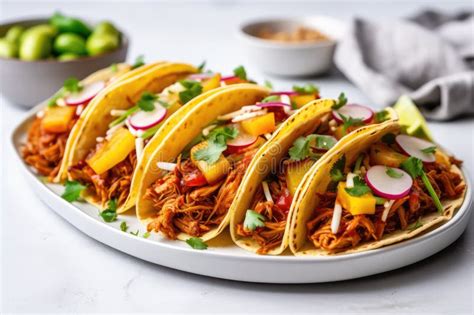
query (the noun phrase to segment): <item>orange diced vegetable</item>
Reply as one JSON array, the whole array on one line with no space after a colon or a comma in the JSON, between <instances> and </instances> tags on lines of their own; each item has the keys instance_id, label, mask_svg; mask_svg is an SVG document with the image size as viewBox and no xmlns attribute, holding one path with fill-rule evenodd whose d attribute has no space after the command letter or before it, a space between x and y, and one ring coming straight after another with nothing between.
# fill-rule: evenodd
<instances>
[{"instance_id":1,"label":"orange diced vegetable","mask_svg":"<svg viewBox=\"0 0 474 315\"><path fill-rule=\"evenodd\" d=\"M113 134L110 140L106 142L103 146L98 149L93 156L86 161L89 166L93 169L95 173L100 174L105 172L113 167L125 159L135 148L135 137L130 133L128 129L124 128L120 128Z\"/></svg>"},{"instance_id":2,"label":"orange diced vegetable","mask_svg":"<svg viewBox=\"0 0 474 315\"><path fill-rule=\"evenodd\" d=\"M52 107L49 107L46 111L41 123L43 130L53 133L61 133L67 131L76 111L76 107L72 106L56 106Z\"/></svg>"},{"instance_id":3,"label":"orange diced vegetable","mask_svg":"<svg viewBox=\"0 0 474 315\"><path fill-rule=\"evenodd\" d=\"M314 163L314 160L303 160L305 161L291 163L288 165L286 173L286 181L289 191L293 197L298 186L302 180L305 175L309 170Z\"/></svg>"},{"instance_id":4,"label":"orange diced vegetable","mask_svg":"<svg viewBox=\"0 0 474 315\"><path fill-rule=\"evenodd\" d=\"M274 113L268 113L264 115L259 116L242 121L240 124L243 130L250 135L257 136L272 132L276 129Z\"/></svg>"},{"instance_id":5,"label":"orange diced vegetable","mask_svg":"<svg viewBox=\"0 0 474 315\"><path fill-rule=\"evenodd\" d=\"M402 154L397 152L384 143L376 143L370 147L370 161L371 165L384 165L390 167L396 167L396 168L400 167L400 164L404 162L408 157Z\"/></svg>"},{"instance_id":6,"label":"orange diced vegetable","mask_svg":"<svg viewBox=\"0 0 474 315\"><path fill-rule=\"evenodd\" d=\"M353 196L348 193L345 189L346 187L346 183L340 182L337 189L337 200L339 201L343 208L350 212L352 215L367 214L374 214L376 206L376 201L374 197L370 192L361 196Z\"/></svg>"},{"instance_id":7,"label":"orange diced vegetable","mask_svg":"<svg viewBox=\"0 0 474 315\"><path fill-rule=\"evenodd\" d=\"M301 108L302 107L308 103L316 99L317 95L313 94L306 94L302 95L299 95L291 96L290 99L296 106L297 108Z\"/></svg>"},{"instance_id":8,"label":"orange diced vegetable","mask_svg":"<svg viewBox=\"0 0 474 315\"><path fill-rule=\"evenodd\" d=\"M212 77L202 82L203 93L214 89L219 87L220 85L220 83L221 75L218 73Z\"/></svg>"}]
</instances>

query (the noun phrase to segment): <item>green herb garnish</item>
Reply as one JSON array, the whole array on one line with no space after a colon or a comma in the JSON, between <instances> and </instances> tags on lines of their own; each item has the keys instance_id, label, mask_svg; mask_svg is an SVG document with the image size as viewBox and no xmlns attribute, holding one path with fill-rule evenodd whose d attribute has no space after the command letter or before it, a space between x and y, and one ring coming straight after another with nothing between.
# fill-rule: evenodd
<instances>
[{"instance_id":1,"label":"green herb garnish","mask_svg":"<svg viewBox=\"0 0 474 315\"><path fill-rule=\"evenodd\" d=\"M337 182L342 181L344 178L344 171L346 160L345 155L344 155L336 161L332 167L330 171L330 174L332 181Z\"/></svg>"},{"instance_id":2,"label":"green herb garnish","mask_svg":"<svg viewBox=\"0 0 474 315\"><path fill-rule=\"evenodd\" d=\"M193 80L180 80L179 83L186 89L183 91L179 92L179 97L182 104L185 104L194 98L202 93L202 86L200 82Z\"/></svg>"},{"instance_id":3,"label":"green herb garnish","mask_svg":"<svg viewBox=\"0 0 474 315\"><path fill-rule=\"evenodd\" d=\"M425 148L420 151L424 153L427 154L434 154L436 151L437 147L435 146L432 146Z\"/></svg>"},{"instance_id":4,"label":"green herb garnish","mask_svg":"<svg viewBox=\"0 0 474 315\"><path fill-rule=\"evenodd\" d=\"M242 80L247 81L247 74L245 68L241 65L239 66L233 70L234 75L241 79Z\"/></svg>"},{"instance_id":5,"label":"green herb garnish","mask_svg":"<svg viewBox=\"0 0 474 315\"><path fill-rule=\"evenodd\" d=\"M298 93L299 94L319 94L319 88L313 84L306 84L302 86L294 85L292 89L293 89L293 91Z\"/></svg>"},{"instance_id":6,"label":"green herb garnish","mask_svg":"<svg viewBox=\"0 0 474 315\"><path fill-rule=\"evenodd\" d=\"M126 120L127 117L141 109L136 105L126 110L127 111L109 124L109 128L111 128L121 123Z\"/></svg>"},{"instance_id":7,"label":"green herb garnish","mask_svg":"<svg viewBox=\"0 0 474 315\"><path fill-rule=\"evenodd\" d=\"M278 95L271 95L266 97L260 102L262 103L266 103L279 101L280 100L280 96Z\"/></svg>"},{"instance_id":8,"label":"green herb garnish","mask_svg":"<svg viewBox=\"0 0 474 315\"><path fill-rule=\"evenodd\" d=\"M262 215L258 213L253 210L247 209L243 225L246 230L253 231L258 227L264 227L265 223L264 224L265 219L266 218Z\"/></svg>"},{"instance_id":9,"label":"green herb garnish","mask_svg":"<svg viewBox=\"0 0 474 315\"><path fill-rule=\"evenodd\" d=\"M146 91L144 92L143 92L140 99L137 103L137 106L142 110L146 112L154 111L155 107L155 101L156 103L158 97L154 94L147 91Z\"/></svg>"},{"instance_id":10,"label":"green herb garnish","mask_svg":"<svg viewBox=\"0 0 474 315\"><path fill-rule=\"evenodd\" d=\"M341 108L345 105L347 104L347 99L344 92L341 92L339 96L338 97L338 101L332 107L332 109L337 110Z\"/></svg>"},{"instance_id":11,"label":"green herb garnish","mask_svg":"<svg viewBox=\"0 0 474 315\"><path fill-rule=\"evenodd\" d=\"M374 197L376 201L376 205L384 205L385 203L386 201L387 203L387 199L381 197L375 196Z\"/></svg>"},{"instance_id":12,"label":"green herb garnish","mask_svg":"<svg viewBox=\"0 0 474 315\"><path fill-rule=\"evenodd\" d=\"M340 116L343 121L343 130L344 136L347 132L347 129L353 126L360 126L364 124L362 119L358 118L353 118L349 116L346 116L340 113L339 114Z\"/></svg>"},{"instance_id":13,"label":"green herb garnish","mask_svg":"<svg viewBox=\"0 0 474 315\"><path fill-rule=\"evenodd\" d=\"M270 89L273 89L273 85L269 80L265 80L264 82L264 86Z\"/></svg>"},{"instance_id":14,"label":"green herb garnish","mask_svg":"<svg viewBox=\"0 0 474 315\"><path fill-rule=\"evenodd\" d=\"M61 196L64 199L69 202L77 201L80 197L82 192L86 189L86 186L81 184L77 181L72 181L66 180L65 186L65 190Z\"/></svg>"},{"instance_id":15,"label":"green herb garnish","mask_svg":"<svg viewBox=\"0 0 474 315\"><path fill-rule=\"evenodd\" d=\"M345 187L345 191L352 196L356 197L360 197L372 191L371 190L362 179L361 177L357 176L353 177L354 186L350 188Z\"/></svg>"},{"instance_id":16,"label":"green herb garnish","mask_svg":"<svg viewBox=\"0 0 474 315\"><path fill-rule=\"evenodd\" d=\"M401 168L408 172L413 179L415 179L420 176L422 180L437 209L439 213L444 213L443 207L437 195L426 174L423 169L423 162L419 159L415 157L409 157L408 159L401 163Z\"/></svg>"},{"instance_id":17,"label":"green herb garnish","mask_svg":"<svg viewBox=\"0 0 474 315\"><path fill-rule=\"evenodd\" d=\"M116 221L117 217L117 211L116 213L117 205L117 200L115 199L110 199L108 202L108 207L104 211L100 212L100 215L105 222L111 222Z\"/></svg>"},{"instance_id":18,"label":"green herb garnish","mask_svg":"<svg viewBox=\"0 0 474 315\"><path fill-rule=\"evenodd\" d=\"M150 232L146 231L148 232L146 232L141 236L146 239L149 238L150 234Z\"/></svg>"},{"instance_id":19,"label":"green herb garnish","mask_svg":"<svg viewBox=\"0 0 474 315\"><path fill-rule=\"evenodd\" d=\"M140 67L144 65L145 65L144 56L145 55L139 55L135 60L132 66L132 69L135 69Z\"/></svg>"},{"instance_id":20,"label":"green herb garnish","mask_svg":"<svg viewBox=\"0 0 474 315\"><path fill-rule=\"evenodd\" d=\"M357 159L355 163L354 169L354 173L357 173L360 169L364 156L364 154L360 154Z\"/></svg>"},{"instance_id":21,"label":"green herb garnish","mask_svg":"<svg viewBox=\"0 0 474 315\"><path fill-rule=\"evenodd\" d=\"M205 72L204 71L206 65L206 61L205 60L200 63L202 64L199 64L197 68L199 73Z\"/></svg>"},{"instance_id":22,"label":"green herb garnish","mask_svg":"<svg viewBox=\"0 0 474 315\"><path fill-rule=\"evenodd\" d=\"M52 107L56 106L57 100L63 97L64 95L64 89L61 89L51 97L48 102L48 107Z\"/></svg>"},{"instance_id":23,"label":"green herb garnish","mask_svg":"<svg viewBox=\"0 0 474 315\"><path fill-rule=\"evenodd\" d=\"M295 161L299 161L305 159L309 157L318 159L320 155L313 153L311 149L311 144L314 144L314 148L324 150L329 150L337 143L336 139L330 136L312 134L305 137L300 137L296 139L293 145L289 150L290 159Z\"/></svg>"},{"instance_id":24,"label":"green herb garnish","mask_svg":"<svg viewBox=\"0 0 474 315\"><path fill-rule=\"evenodd\" d=\"M195 160L201 160L206 162L209 164L213 164L218 161L221 154L223 152L228 148L226 142L231 139L235 139L238 134L238 129L234 127L223 126L215 128L211 131L207 137L207 147L201 149L195 152L193 156Z\"/></svg>"},{"instance_id":25,"label":"green herb garnish","mask_svg":"<svg viewBox=\"0 0 474 315\"><path fill-rule=\"evenodd\" d=\"M392 168L388 167L386 167L386 173L389 177L397 179L403 177L404 174L401 172L399 172Z\"/></svg>"},{"instance_id":26,"label":"green herb garnish","mask_svg":"<svg viewBox=\"0 0 474 315\"><path fill-rule=\"evenodd\" d=\"M415 223L412 224L407 227L410 231L413 231L423 226L423 225L419 218Z\"/></svg>"},{"instance_id":27,"label":"green herb garnish","mask_svg":"<svg viewBox=\"0 0 474 315\"><path fill-rule=\"evenodd\" d=\"M118 70L118 65L116 63L112 63L114 64L111 64L110 69L113 73L116 73Z\"/></svg>"},{"instance_id":28,"label":"green herb garnish","mask_svg":"<svg viewBox=\"0 0 474 315\"><path fill-rule=\"evenodd\" d=\"M127 231L129 227L125 221L123 221L122 223L121 221L120 227L121 231L125 232Z\"/></svg>"},{"instance_id":29,"label":"green herb garnish","mask_svg":"<svg viewBox=\"0 0 474 315\"><path fill-rule=\"evenodd\" d=\"M208 248L208 245L201 239L197 237L192 237L188 239L187 238L186 243L194 249L200 250L204 250Z\"/></svg>"},{"instance_id":30,"label":"green herb garnish","mask_svg":"<svg viewBox=\"0 0 474 315\"><path fill-rule=\"evenodd\" d=\"M375 114L375 121L378 123L380 123L390 119L390 114L387 110L383 110L378 112Z\"/></svg>"},{"instance_id":31,"label":"green herb garnish","mask_svg":"<svg viewBox=\"0 0 474 315\"><path fill-rule=\"evenodd\" d=\"M381 139L383 143L384 142L386 144L390 145L395 143L395 138L396 138L395 134L391 133L387 133L389 134L385 134Z\"/></svg>"},{"instance_id":32,"label":"green herb garnish","mask_svg":"<svg viewBox=\"0 0 474 315\"><path fill-rule=\"evenodd\" d=\"M136 232L131 232L129 233L135 236L138 236L139 232L139 230L134 231Z\"/></svg>"},{"instance_id":33,"label":"green herb garnish","mask_svg":"<svg viewBox=\"0 0 474 315\"><path fill-rule=\"evenodd\" d=\"M65 80L64 83L63 89L68 92L72 93L76 93L80 92L83 88L80 82L77 78L72 77Z\"/></svg>"}]
</instances>

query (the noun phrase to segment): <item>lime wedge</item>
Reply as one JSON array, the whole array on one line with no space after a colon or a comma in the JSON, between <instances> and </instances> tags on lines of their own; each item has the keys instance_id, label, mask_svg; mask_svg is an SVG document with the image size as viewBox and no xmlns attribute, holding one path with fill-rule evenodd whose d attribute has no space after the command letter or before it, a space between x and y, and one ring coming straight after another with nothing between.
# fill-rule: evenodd
<instances>
[{"instance_id":1,"label":"lime wedge","mask_svg":"<svg viewBox=\"0 0 474 315\"><path fill-rule=\"evenodd\" d=\"M394 106L394 108L397 113L399 117L399 122L402 127L405 128L407 134L413 136L426 139L426 140L433 141L432 134L428 127L425 119L412 100L407 96L403 94L398 100Z\"/></svg>"}]
</instances>

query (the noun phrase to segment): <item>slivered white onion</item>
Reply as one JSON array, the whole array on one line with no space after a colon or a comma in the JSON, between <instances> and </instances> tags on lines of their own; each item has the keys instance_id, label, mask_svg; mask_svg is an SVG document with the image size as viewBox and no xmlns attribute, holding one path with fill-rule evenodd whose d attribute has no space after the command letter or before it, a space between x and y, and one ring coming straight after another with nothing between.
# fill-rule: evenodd
<instances>
[{"instance_id":1,"label":"slivered white onion","mask_svg":"<svg viewBox=\"0 0 474 315\"><path fill-rule=\"evenodd\" d=\"M157 167L163 170L168 171L174 171L174 168L175 170L177 164L176 163L164 162L157 162Z\"/></svg>"},{"instance_id":2,"label":"slivered white onion","mask_svg":"<svg viewBox=\"0 0 474 315\"><path fill-rule=\"evenodd\" d=\"M239 110L229 113L225 115L218 116L217 120L229 120L234 118L245 113L251 112L254 111L260 111L261 109L261 107L254 105L250 105L248 106L244 106Z\"/></svg>"},{"instance_id":3,"label":"slivered white onion","mask_svg":"<svg viewBox=\"0 0 474 315\"><path fill-rule=\"evenodd\" d=\"M137 130L133 128L130 124L129 120L128 119L124 121L125 124L129 130L132 135L136 137L138 136L137 134Z\"/></svg>"},{"instance_id":4,"label":"slivered white onion","mask_svg":"<svg viewBox=\"0 0 474 315\"><path fill-rule=\"evenodd\" d=\"M96 142L99 143L103 142L105 139L104 137L96 137Z\"/></svg>"},{"instance_id":5,"label":"slivered white onion","mask_svg":"<svg viewBox=\"0 0 474 315\"><path fill-rule=\"evenodd\" d=\"M272 134L271 133L267 133L263 135L265 136L264 137L268 140L272 137Z\"/></svg>"},{"instance_id":6,"label":"slivered white onion","mask_svg":"<svg viewBox=\"0 0 474 315\"><path fill-rule=\"evenodd\" d=\"M291 101L289 96L287 95L280 95L280 100L283 104L284 103L291 105Z\"/></svg>"},{"instance_id":7,"label":"slivered white onion","mask_svg":"<svg viewBox=\"0 0 474 315\"><path fill-rule=\"evenodd\" d=\"M245 113L238 116L237 116L231 120L234 123L238 122L252 118L264 115L267 113L267 110L260 110L260 111Z\"/></svg>"},{"instance_id":8,"label":"slivered white onion","mask_svg":"<svg viewBox=\"0 0 474 315\"><path fill-rule=\"evenodd\" d=\"M65 106L67 105L64 99L65 98L60 98L56 100L56 105L61 106Z\"/></svg>"},{"instance_id":9,"label":"slivered white onion","mask_svg":"<svg viewBox=\"0 0 474 315\"><path fill-rule=\"evenodd\" d=\"M76 107L76 116L80 116L84 109L84 105L80 105Z\"/></svg>"},{"instance_id":10,"label":"slivered white onion","mask_svg":"<svg viewBox=\"0 0 474 315\"><path fill-rule=\"evenodd\" d=\"M45 111L43 110L41 110L37 112L36 117L40 119L44 117L45 115Z\"/></svg>"},{"instance_id":11,"label":"slivered white onion","mask_svg":"<svg viewBox=\"0 0 474 315\"><path fill-rule=\"evenodd\" d=\"M123 116L121 115L125 114L126 110L113 109L110 111L110 115L116 117Z\"/></svg>"},{"instance_id":12,"label":"slivered white onion","mask_svg":"<svg viewBox=\"0 0 474 315\"><path fill-rule=\"evenodd\" d=\"M384 210L382 216L382 221L385 222L386 222L388 215L392 206L395 201L396 200L390 200L384 203Z\"/></svg>"},{"instance_id":13,"label":"slivered white onion","mask_svg":"<svg viewBox=\"0 0 474 315\"><path fill-rule=\"evenodd\" d=\"M347 174L346 185L347 188L353 188L354 186L354 180L353 180L356 175L356 174L350 172L350 173Z\"/></svg>"},{"instance_id":14,"label":"slivered white onion","mask_svg":"<svg viewBox=\"0 0 474 315\"><path fill-rule=\"evenodd\" d=\"M142 138L139 137L135 139L135 146L137 158L138 162L140 160L143 152L144 142Z\"/></svg>"},{"instance_id":15,"label":"slivered white onion","mask_svg":"<svg viewBox=\"0 0 474 315\"><path fill-rule=\"evenodd\" d=\"M208 136L211 130L212 130L218 126L215 124L213 124L209 126L205 128L204 128L202 132L203 136Z\"/></svg>"},{"instance_id":16,"label":"slivered white onion","mask_svg":"<svg viewBox=\"0 0 474 315\"><path fill-rule=\"evenodd\" d=\"M339 227L342 214L342 207L340 203L336 201L334 208L333 215L331 223L331 231L333 234L337 234Z\"/></svg>"},{"instance_id":17,"label":"slivered white onion","mask_svg":"<svg viewBox=\"0 0 474 315\"><path fill-rule=\"evenodd\" d=\"M273 201L269 188L268 183L266 181L262 181L262 186L265 197L267 201L273 202Z\"/></svg>"}]
</instances>

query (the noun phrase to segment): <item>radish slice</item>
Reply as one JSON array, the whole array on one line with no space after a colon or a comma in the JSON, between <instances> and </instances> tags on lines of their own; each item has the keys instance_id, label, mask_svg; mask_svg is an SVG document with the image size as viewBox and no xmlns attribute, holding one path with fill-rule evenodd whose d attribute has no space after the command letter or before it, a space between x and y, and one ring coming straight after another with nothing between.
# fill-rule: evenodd
<instances>
[{"instance_id":1,"label":"radish slice","mask_svg":"<svg viewBox=\"0 0 474 315\"><path fill-rule=\"evenodd\" d=\"M69 95L64 99L65 103L70 106L77 106L88 102L93 98L106 86L105 82L101 81L99 81L87 85L83 87L83 88L80 92Z\"/></svg>"},{"instance_id":2,"label":"radish slice","mask_svg":"<svg viewBox=\"0 0 474 315\"><path fill-rule=\"evenodd\" d=\"M226 81L238 78L237 76L227 76L225 77L221 77L220 81Z\"/></svg>"},{"instance_id":3,"label":"radish slice","mask_svg":"<svg viewBox=\"0 0 474 315\"><path fill-rule=\"evenodd\" d=\"M434 144L428 141L414 137L406 135L398 135L395 139L398 145L405 154L418 158L424 162L430 163L435 162L436 159L434 153L426 153L421 150L435 146Z\"/></svg>"},{"instance_id":4,"label":"radish slice","mask_svg":"<svg viewBox=\"0 0 474 315\"><path fill-rule=\"evenodd\" d=\"M369 186L376 195L390 200L394 199L398 199L402 198L408 194L413 184L413 180L409 174L402 170L397 168L389 168L385 166L381 165L377 165L370 168L367 172L365 176L365 180ZM387 175L389 169L397 174L397 178Z\"/></svg>"},{"instance_id":5,"label":"radish slice","mask_svg":"<svg viewBox=\"0 0 474 315\"><path fill-rule=\"evenodd\" d=\"M300 95L296 92L292 91L281 91L279 92L271 92L270 95L275 95L279 96L284 95L291 96L295 96Z\"/></svg>"},{"instance_id":6,"label":"radish slice","mask_svg":"<svg viewBox=\"0 0 474 315\"><path fill-rule=\"evenodd\" d=\"M193 74L187 77L187 79L192 80L203 80L208 79L214 76L214 73L199 73L197 74Z\"/></svg>"},{"instance_id":7,"label":"radish slice","mask_svg":"<svg viewBox=\"0 0 474 315\"><path fill-rule=\"evenodd\" d=\"M236 138L227 141L227 153L231 154L234 153L238 152L243 148L247 147L253 144L257 141L258 137L249 134L244 132L241 128L237 127L239 131L239 132Z\"/></svg>"},{"instance_id":8,"label":"radish slice","mask_svg":"<svg viewBox=\"0 0 474 315\"><path fill-rule=\"evenodd\" d=\"M128 121L131 126L135 129L140 130L145 130L155 126L161 122L165 118L167 113L167 109L159 105L155 104L155 109L148 112L141 110L129 116Z\"/></svg>"},{"instance_id":9,"label":"radish slice","mask_svg":"<svg viewBox=\"0 0 474 315\"><path fill-rule=\"evenodd\" d=\"M350 117L354 119L362 119L364 123L368 123L372 120L374 116L374 112L369 108L368 107L356 104L348 104L338 110L333 110L332 112L332 116L340 123L344 122L343 121L341 114L347 117Z\"/></svg>"},{"instance_id":10,"label":"radish slice","mask_svg":"<svg viewBox=\"0 0 474 315\"><path fill-rule=\"evenodd\" d=\"M256 105L262 108L279 107L283 108L286 107L292 108L291 107L291 105L286 103L280 102L270 102L266 103L260 103Z\"/></svg>"}]
</instances>

